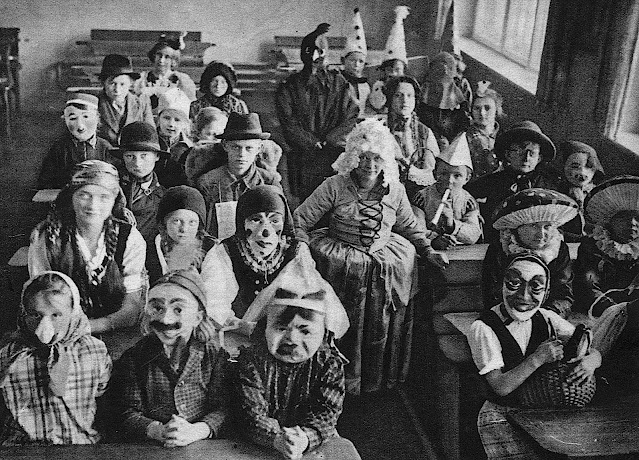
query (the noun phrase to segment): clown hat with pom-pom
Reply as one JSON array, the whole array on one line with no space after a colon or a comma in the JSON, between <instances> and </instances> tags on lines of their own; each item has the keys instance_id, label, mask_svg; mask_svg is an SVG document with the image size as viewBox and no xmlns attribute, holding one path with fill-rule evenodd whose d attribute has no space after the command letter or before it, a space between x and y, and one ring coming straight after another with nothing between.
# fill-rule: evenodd
<instances>
[{"instance_id":1,"label":"clown hat with pom-pom","mask_svg":"<svg viewBox=\"0 0 639 460\"><path fill-rule=\"evenodd\" d=\"M344 51L344 57L348 56L350 53L357 52L363 53L366 57L367 53L367 45L360 12L359 8L355 8L351 26L346 37L346 43Z\"/></svg>"},{"instance_id":2,"label":"clown hat with pom-pom","mask_svg":"<svg viewBox=\"0 0 639 460\"><path fill-rule=\"evenodd\" d=\"M384 61L395 59L402 60L407 66L408 62L406 48L404 26L403 22L409 13L409 8L406 6L397 6L395 9L395 21L391 29L385 46L384 55Z\"/></svg>"}]
</instances>

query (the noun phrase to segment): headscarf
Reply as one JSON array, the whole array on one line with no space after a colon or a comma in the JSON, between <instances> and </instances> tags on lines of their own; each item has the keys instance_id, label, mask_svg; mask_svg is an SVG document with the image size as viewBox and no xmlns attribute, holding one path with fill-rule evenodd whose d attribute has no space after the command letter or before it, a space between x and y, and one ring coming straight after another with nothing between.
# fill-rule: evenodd
<instances>
[{"instance_id":1,"label":"headscarf","mask_svg":"<svg viewBox=\"0 0 639 460\"><path fill-rule=\"evenodd\" d=\"M12 368L18 369L27 366L24 362L38 355L47 360L48 384L50 391L55 395L61 397L65 395L69 371L72 359L71 349L76 341L85 336L91 334L89 321L81 307L79 290L71 278L63 273L54 271L45 271L27 281L23 287L18 319L18 328L16 334L16 340L20 345L11 358L6 369L0 369L0 386L7 384L7 378L11 373ZM59 337L51 344L43 344L27 326L26 321L27 313L25 294L30 285L35 281L45 277L56 275L70 288L72 304L72 311L69 326L65 334ZM24 409L20 407L12 407L16 400L10 398L4 402L12 413Z\"/></svg>"},{"instance_id":2,"label":"headscarf","mask_svg":"<svg viewBox=\"0 0 639 460\"><path fill-rule=\"evenodd\" d=\"M261 185L248 190L243 194L239 198L236 210L236 236L241 239L246 239L244 226L245 220L252 215L261 212L281 212L284 217L284 221L283 236L293 237L294 231L292 215L286 198L280 188L270 185Z\"/></svg>"},{"instance_id":3,"label":"headscarf","mask_svg":"<svg viewBox=\"0 0 639 460\"><path fill-rule=\"evenodd\" d=\"M546 278L544 299L534 308L526 312L520 312L507 305L504 298L502 304L509 317L516 321L525 321L531 318L539 310L546 300L550 292L550 270L542 258L541 258L535 254L529 253L525 254L520 254L514 255L508 258L504 274L515 262L524 261L535 263L543 268ZM502 291L503 289L503 280L502 282Z\"/></svg>"}]
</instances>

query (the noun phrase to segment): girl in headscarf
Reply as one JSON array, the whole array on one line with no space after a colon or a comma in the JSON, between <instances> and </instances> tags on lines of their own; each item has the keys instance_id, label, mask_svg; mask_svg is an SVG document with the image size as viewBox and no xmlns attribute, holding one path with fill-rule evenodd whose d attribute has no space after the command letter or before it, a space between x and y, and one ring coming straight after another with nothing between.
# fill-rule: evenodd
<instances>
[{"instance_id":1,"label":"girl in headscarf","mask_svg":"<svg viewBox=\"0 0 639 460\"><path fill-rule=\"evenodd\" d=\"M489 390L488 399L481 408L477 423L480 435L488 460L514 458L538 459L546 458L539 447L520 429L512 425L507 419L508 412L519 406L518 390L533 373L544 364L561 360L565 354L562 341L570 338L575 330L574 326L554 312L541 308L550 291L551 281L550 269L541 258L533 254L518 254L508 259L503 278L501 302L486 311L472 324L468 339L474 363L488 384ZM595 349L591 349L589 353L578 360L566 380L575 383L586 382L601 364L601 354ZM551 335L550 330L555 330L556 336Z\"/></svg>"},{"instance_id":2,"label":"girl in headscarf","mask_svg":"<svg viewBox=\"0 0 639 460\"><path fill-rule=\"evenodd\" d=\"M224 111L228 115L233 112L244 114L248 114L249 110L245 102L233 94L233 90L237 84L237 76L232 66L216 61L214 61L208 64L201 77L200 82L200 91L203 95L192 103L190 109L190 119L194 120L202 108L209 107L216 107Z\"/></svg>"},{"instance_id":3,"label":"girl in headscarf","mask_svg":"<svg viewBox=\"0 0 639 460\"><path fill-rule=\"evenodd\" d=\"M146 244L141 234L132 224L136 220L125 206L125 199L119 184L118 172L113 165L97 160L88 160L76 165L70 181L60 192L47 218L35 227L31 235L28 257L28 266L31 277L49 270L60 271L72 277L78 286L82 308L90 320L92 334L101 333L137 324L141 310L146 286L145 256Z\"/></svg>"},{"instance_id":4,"label":"girl in headscarf","mask_svg":"<svg viewBox=\"0 0 639 460\"><path fill-rule=\"evenodd\" d=\"M440 254L433 252L422 225L418 224L403 186L399 181L398 167L395 160L399 147L390 131L382 122L370 119L359 123L347 137L346 150L332 166L339 173L326 179L294 213L298 239L308 241L319 271L331 284L348 312L351 328L338 345L350 361L346 368L346 390L352 393L377 391L385 387L392 387L406 378L410 357L413 312L411 301L417 289L417 272L416 253L438 266L445 265L445 258ZM326 214L329 219L329 227L310 231Z\"/></svg>"},{"instance_id":5,"label":"girl in headscarf","mask_svg":"<svg viewBox=\"0 0 639 460\"><path fill-rule=\"evenodd\" d=\"M257 296L266 286L270 285L284 267L293 260L297 259L306 265L315 266L307 245L299 242L294 236L293 222L287 201L279 188L269 185L262 185L246 191L238 200L236 214L236 231L234 235L223 240L209 251L202 265L201 273L205 282L207 298L207 313L220 326L244 325L242 318Z\"/></svg>"},{"instance_id":6,"label":"girl in headscarf","mask_svg":"<svg viewBox=\"0 0 639 460\"><path fill-rule=\"evenodd\" d=\"M0 352L0 442L3 446L35 443L44 444L92 444L100 441L100 435L93 426L96 410L96 398L104 394L111 372L111 361L104 343L91 335L90 322L82 310L78 288L68 276L60 272L46 271L29 280L24 286L18 321L18 329L11 340Z\"/></svg>"}]
</instances>

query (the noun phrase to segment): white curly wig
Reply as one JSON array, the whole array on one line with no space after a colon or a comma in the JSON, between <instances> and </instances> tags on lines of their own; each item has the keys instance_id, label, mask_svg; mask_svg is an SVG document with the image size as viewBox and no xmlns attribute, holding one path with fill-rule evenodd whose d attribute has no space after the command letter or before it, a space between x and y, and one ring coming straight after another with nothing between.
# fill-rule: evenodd
<instances>
[{"instance_id":1,"label":"white curly wig","mask_svg":"<svg viewBox=\"0 0 639 460\"><path fill-rule=\"evenodd\" d=\"M359 163L359 155L363 152L372 152L380 154L384 160L384 164L383 168L385 185L392 182L399 182L399 170L395 158L401 155L401 150L399 145L390 131L383 121L370 118L364 120L356 125L354 129L347 135L345 150L331 166L339 175L349 175L351 171L357 167Z\"/></svg>"}]
</instances>

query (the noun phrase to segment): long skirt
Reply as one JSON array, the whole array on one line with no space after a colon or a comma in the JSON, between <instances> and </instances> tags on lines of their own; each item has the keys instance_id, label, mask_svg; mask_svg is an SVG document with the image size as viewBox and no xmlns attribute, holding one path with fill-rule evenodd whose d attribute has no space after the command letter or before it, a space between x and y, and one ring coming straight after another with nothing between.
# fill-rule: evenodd
<instances>
[{"instance_id":1,"label":"long skirt","mask_svg":"<svg viewBox=\"0 0 639 460\"><path fill-rule=\"evenodd\" d=\"M332 285L349 315L350 328L337 345L350 362L346 367L346 388L349 393L371 392L393 387L407 378L411 349L413 322L413 309L411 300L417 285L416 253L413 245L401 236L393 234L384 247L371 254L328 236L328 229L314 231L311 237L310 247L319 272Z\"/></svg>"},{"instance_id":2,"label":"long skirt","mask_svg":"<svg viewBox=\"0 0 639 460\"><path fill-rule=\"evenodd\" d=\"M507 414L512 408L500 405L490 401L486 401L480 410L477 423L479 434L488 460L507 459L519 459L524 460L531 459L548 459L552 454L546 452L528 435L524 431L507 420Z\"/></svg>"}]
</instances>

